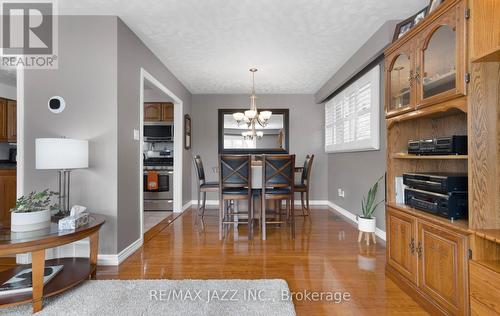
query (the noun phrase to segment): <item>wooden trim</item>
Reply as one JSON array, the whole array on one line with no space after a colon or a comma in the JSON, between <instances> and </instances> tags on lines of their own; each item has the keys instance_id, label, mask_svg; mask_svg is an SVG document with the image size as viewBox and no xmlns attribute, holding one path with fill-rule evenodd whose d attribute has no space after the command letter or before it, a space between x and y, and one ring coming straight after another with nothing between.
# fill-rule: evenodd
<instances>
[{"instance_id":1,"label":"wooden trim","mask_svg":"<svg viewBox=\"0 0 500 316\"><path fill-rule=\"evenodd\" d=\"M392 267L386 263L386 276L392 280L406 293L421 306L432 315L441 315L445 316L450 314L447 312L438 305L425 293L419 290L416 286L403 276L396 270Z\"/></svg>"},{"instance_id":2,"label":"wooden trim","mask_svg":"<svg viewBox=\"0 0 500 316\"><path fill-rule=\"evenodd\" d=\"M224 114L232 114L236 112L243 112L249 109L218 109L218 154L262 154L266 153L273 154L285 154L289 152L289 141L290 137L289 128L289 109L275 109L261 108L258 110L263 110L272 111L273 115L278 114L282 114L284 118L285 140L284 149L275 148L261 149L223 149L223 130Z\"/></svg>"}]
</instances>

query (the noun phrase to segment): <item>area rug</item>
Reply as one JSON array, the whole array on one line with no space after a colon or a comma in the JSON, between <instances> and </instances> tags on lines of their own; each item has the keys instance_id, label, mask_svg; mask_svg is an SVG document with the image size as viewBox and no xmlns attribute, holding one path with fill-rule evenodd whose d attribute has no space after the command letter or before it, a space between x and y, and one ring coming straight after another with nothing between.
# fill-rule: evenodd
<instances>
[{"instance_id":1,"label":"area rug","mask_svg":"<svg viewBox=\"0 0 500 316\"><path fill-rule=\"evenodd\" d=\"M59 295L44 300L44 306L42 311L36 314L37 316L70 315L80 316L87 315L121 315L238 315L296 315L292 301L287 299L289 289L286 281L278 279L266 280L245 280L235 279L233 280L107 280L87 281L80 285ZM31 315L31 304L25 304L0 311L1 315Z\"/></svg>"}]
</instances>

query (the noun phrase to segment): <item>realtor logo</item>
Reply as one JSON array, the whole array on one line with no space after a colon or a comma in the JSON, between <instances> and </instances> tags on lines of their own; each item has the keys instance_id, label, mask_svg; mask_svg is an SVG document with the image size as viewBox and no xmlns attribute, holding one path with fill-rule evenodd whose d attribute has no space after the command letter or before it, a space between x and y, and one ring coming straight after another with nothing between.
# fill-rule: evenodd
<instances>
[{"instance_id":1,"label":"realtor logo","mask_svg":"<svg viewBox=\"0 0 500 316\"><path fill-rule=\"evenodd\" d=\"M56 15L54 15L54 2L37 2L33 0L30 2L16 2L4 1L1 6L2 12L1 33L2 37L1 44L1 66L10 67L16 67L20 65L26 68L53 68L58 66L54 63L57 58L56 49L56 45L57 40L56 33Z\"/></svg>"}]
</instances>

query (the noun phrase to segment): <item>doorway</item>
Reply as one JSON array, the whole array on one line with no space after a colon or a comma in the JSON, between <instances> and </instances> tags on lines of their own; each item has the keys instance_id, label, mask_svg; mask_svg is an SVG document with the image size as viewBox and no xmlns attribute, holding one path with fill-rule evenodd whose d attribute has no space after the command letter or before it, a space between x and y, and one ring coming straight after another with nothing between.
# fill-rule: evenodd
<instances>
[{"instance_id":1,"label":"doorway","mask_svg":"<svg viewBox=\"0 0 500 316\"><path fill-rule=\"evenodd\" d=\"M140 181L140 222L141 236L156 226L161 224L171 218L173 213L182 212L182 132L183 128L182 111L182 101L145 70L141 68L140 119L140 168L139 173Z\"/></svg>"}]
</instances>

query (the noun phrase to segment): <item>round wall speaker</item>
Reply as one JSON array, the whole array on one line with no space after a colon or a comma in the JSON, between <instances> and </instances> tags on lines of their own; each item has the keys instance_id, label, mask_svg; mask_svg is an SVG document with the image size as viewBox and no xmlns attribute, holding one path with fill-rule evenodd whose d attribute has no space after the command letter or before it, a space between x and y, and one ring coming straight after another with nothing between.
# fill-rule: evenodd
<instances>
[{"instance_id":1,"label":"round wall speaker","mask_svg":"<svg viewBox=\"0 0 500 316\"><path fill-rule=\"evenodd\" d=\"M65 100L60 96L54 96L50 98L48 102L48 107L51 112L57 114L62 112L65 108Z\"/></svg>"}]
</instances>

